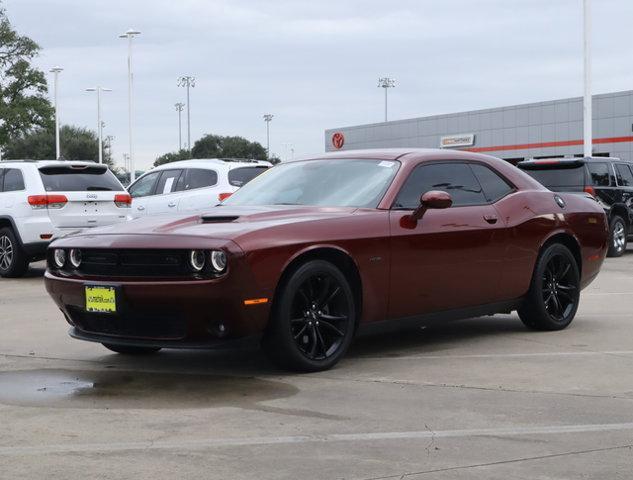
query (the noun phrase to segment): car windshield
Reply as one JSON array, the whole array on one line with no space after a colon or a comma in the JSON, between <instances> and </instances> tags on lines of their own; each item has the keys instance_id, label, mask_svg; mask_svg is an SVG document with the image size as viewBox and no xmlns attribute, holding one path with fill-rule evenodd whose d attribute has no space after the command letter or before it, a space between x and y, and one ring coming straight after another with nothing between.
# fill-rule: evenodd
<instances>
[{"instance_id":1,"label":"car windshield","mask_svg":"<svg viewBox=\"0 0 633 480\"><path fill-rule=\"evenodd\" d=\"M389 186L398 169L399 163L394 161L347 159L324 159L293 162L276 166L259 175L227 199L223 204L230 205L300 205L338 207L362 207L375 208Z\"/></svg>"}]
</instances>

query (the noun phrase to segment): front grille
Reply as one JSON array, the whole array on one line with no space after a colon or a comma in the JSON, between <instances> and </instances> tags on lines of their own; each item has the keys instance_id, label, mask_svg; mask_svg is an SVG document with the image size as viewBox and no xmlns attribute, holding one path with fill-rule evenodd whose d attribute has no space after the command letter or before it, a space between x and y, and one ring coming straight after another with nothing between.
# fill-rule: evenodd
<instances>
[{"instance_id":1,"label":"front grille","mask_svg":"<svg viewBox=\"0 0 633 480\"><path fill-rule=\"evenodd\" d=\"M81 265L77 268L71 267L68 262L65 267L61 269L62 272L73 275L121 277L139 277L182 278L195 279L206 278L215 276L209 267L198 273L194 273L189 266L189 250L139 249L111 250L103 249L81 249ZM53 270L60 270L55 267L50 250L48 265Z\"/></svg>"},{"instance_id":2,"label":"front grille","mask_svg":"<svg viewBox=\"0 0 633 480\"><path fill-rule=\"evenodd\" d=\"M186 333L185 321L177 314L171 314L167 313L126 311L125 314L107 314L87 312L80 308L73 306L66 306L71 320L80 330L90 333L137 338L170 339L182 339Z\"/></svg>"}]
</instances>

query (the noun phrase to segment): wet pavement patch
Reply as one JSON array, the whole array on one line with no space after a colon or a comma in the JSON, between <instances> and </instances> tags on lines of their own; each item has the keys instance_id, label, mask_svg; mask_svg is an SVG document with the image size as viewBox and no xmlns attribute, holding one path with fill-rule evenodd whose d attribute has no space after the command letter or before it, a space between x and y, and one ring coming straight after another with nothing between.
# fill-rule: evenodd
<instances>
[{"instance_id":1,"label":"wet pavement patch","mask_svg":"<svg viewBox=\"0 0 633 480\"><path fill-rule=\"evenodd\" d=\"M246 377L127 371L105 371L41 369L0 372L0 403L11 405L60 408L139 409L179 409L229 406L258 410L258 403L293 396L299 391L296 387L282 382Z\"/></svg>"}]
</instances>

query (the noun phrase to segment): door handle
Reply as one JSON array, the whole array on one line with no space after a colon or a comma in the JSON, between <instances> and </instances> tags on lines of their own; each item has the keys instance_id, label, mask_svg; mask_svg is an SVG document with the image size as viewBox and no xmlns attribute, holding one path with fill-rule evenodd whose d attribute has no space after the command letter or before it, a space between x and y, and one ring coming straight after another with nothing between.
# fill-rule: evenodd
<instances>
[{"instance_id":1,"label":"door handle","mask_svg":"<svg viewBox=\"0 0 633 480\"><path fill-rule=\"evenodd\" d=\"M138 206L137 209L137 210L141 211L145 210L145 207L141 205L142 206Z\"/></svg>"},{"instance_id":2,"label":"door handle","mask_svg":"<svg viewBox=\"0 0 633 480\"><path fill-rule=\"evenodd\" d=\"M168 207L172 208L176 206L176 203L170 202L168 205Z\"/></svg>"},{"instance_id":3,"label":"door handle","mask_svg":"<svg viewBox=\"0 0 633 480\"><path fill-rule=\"evenodd\" d=\"M494 224L498 221L498 217L496 215L490 214L486 214L488 215L484 215L484 220L490 224Z\"/></svg>"}]
</instances>

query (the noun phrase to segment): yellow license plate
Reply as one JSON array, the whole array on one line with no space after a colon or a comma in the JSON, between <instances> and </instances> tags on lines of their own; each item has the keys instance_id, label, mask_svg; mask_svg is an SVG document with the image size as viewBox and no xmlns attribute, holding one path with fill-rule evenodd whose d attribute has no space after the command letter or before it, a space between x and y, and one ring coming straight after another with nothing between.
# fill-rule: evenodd
<instances>
[{"instance_id":1,"label":"yellow license plate","mask_svg":"<svg viewBox=\"0 0 633 480\"><path fill-rule=\"evenodd\" d=\"M116 291L114 287L86 286L85 288L86 304L86 311L98 313L116 313Z\"/></svg>"}]
</instances>

